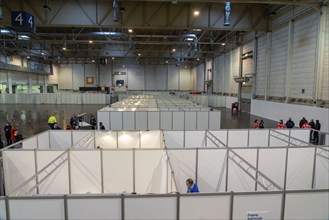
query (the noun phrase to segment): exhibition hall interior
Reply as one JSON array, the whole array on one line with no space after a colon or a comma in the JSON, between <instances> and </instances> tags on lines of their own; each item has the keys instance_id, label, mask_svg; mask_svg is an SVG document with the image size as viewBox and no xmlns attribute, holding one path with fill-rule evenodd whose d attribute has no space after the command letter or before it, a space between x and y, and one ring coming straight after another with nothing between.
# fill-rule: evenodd
<instances>
[{"instance_id":1,"label":"exhibition hall interior","mask_svg":"<svg viewBox=\"0 0 329 220\"><path fill-rule=\"evenodd\" d=\"M0 220L57 220L108 219L175 220L184 219L233 220L237 219L256 220L276 219L287 220L310 219L329 220L329 0L323 0L61 0L0 0Z\"/></svg>"}]
</instances>

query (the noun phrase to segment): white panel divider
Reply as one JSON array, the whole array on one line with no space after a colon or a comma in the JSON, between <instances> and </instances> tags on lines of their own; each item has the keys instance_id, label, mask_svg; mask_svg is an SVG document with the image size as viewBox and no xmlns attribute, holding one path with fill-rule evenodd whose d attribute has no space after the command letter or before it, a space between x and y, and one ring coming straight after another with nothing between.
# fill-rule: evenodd
<instances>
[{"instance_id":1,"label":"white panel divider","mask_svg":"<svg viewBox=\"0 0 329 220\"><path fill-rule=\"evenodd\" d=\"M110 112L110 129L113 130L122 130L123 128L123 112ZM107 131L107 128L106 129Z\"/></svg>"},{"instance_id":2,"label":"white panel divider","mask_svg":"<svg viewBox=\"0 0 329 220\"><path fill-rule=\"evenodd\" d=\"M233 213L233 219L253 219L251 216L258 214L259 217L263 217L263 219L280 219L281 210L282 194L264 194L260 195L254 194L256 195L238 195L234 196ZM261 218L254 218L259 219ZM248 216L249 213L249 218Z\"/></svg>"},{"instance_id":3,"label":"white panel divider","mask_svg":"<svg viewBox=\"0 0 329 220\"><path fill-rule=\"evenodd\" d=\"M16 199L10 200L10 219L18 220L22 219L23 220L33 219L48 220L46 219L53 220L53 219L60 220L65 220L65 215L63 207L64 207L64 200L60 198L56 199L39 198L35 198L31 197L29 200L23 199Z\"/></svg>"},{"instance_id":4,"label":"white panel divider","mask_svg":"<svg viewBox=\"0 0 329 220\"><path fill-rule=\"evenodd\" d=\"M67 203L68 209L68 219L90 220L91 219L116 220L121 218L121 198L100 198L102 197L90 199L86 198L72 198L68 199Z\"/></svg>"},{"instance_id":5,"label":"white panel divider","mask_svg":"<svg viewBox=\"0 0 329 220\"><path fill-rule=\"evenodd\" d=\"M156 198L149 197L143 198L134 197L125 199L125 219L129 219L134 220L139 219L143 219L147 220L148 219L152 220L159 219L173 220L176 219L176 199L171 197L160 197Z\"/></svg>"},{"instance_id":6,"label":"white panel divider","mask_svg":"<svg viewBox=\"0 0 329 220\"><path fill-rule=\"evenodd\" d=\"M216 196L208 195L202 196L196 196L194 197L185 195L180 198L180 219L190 220L195 219L195 220L204 219L229 219L230 213L230 195Z\"/></svg>"}]
</instances>

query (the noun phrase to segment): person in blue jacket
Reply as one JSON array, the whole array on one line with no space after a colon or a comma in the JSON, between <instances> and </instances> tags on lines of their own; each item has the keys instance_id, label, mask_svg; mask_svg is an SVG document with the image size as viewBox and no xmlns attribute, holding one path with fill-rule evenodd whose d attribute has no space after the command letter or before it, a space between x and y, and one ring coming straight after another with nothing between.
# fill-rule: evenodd
<instances>
[{"instance_id":1,"label":"person in blue jacket","mask_svg":"<svg viewBox=\"0 0 329 220\"><path fill-rule=\"evenodd\" d=\"M187 193L195 193L199 192L199 190L197 184L195 183L194 182L192 179L187 179L186 182L187 189Z\"/></svg>"}]
</instances>

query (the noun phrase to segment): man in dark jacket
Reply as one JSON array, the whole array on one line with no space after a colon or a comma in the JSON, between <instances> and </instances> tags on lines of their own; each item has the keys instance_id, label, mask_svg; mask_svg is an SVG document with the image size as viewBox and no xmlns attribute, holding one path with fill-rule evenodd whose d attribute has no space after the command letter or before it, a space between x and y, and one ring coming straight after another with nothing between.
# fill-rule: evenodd
<instances>
[{"instance_id":1,"label":"man in dark jacket","mask_svg":"<svg viewBox=\"0 0 329 220\"><path fill-rule=\"evenodd\" d=\"M305 118L304 116L300 121L299 126L301 129L302 127L305 123L309 123L308 122Z\"/></svg>"},{"instance_id":2,"label":"man in dark jacket","mask_svg":"<svg viewBox=\"0 0 329 220\"><path fill-rule=\"evenodd\" d=\"M2 139L2 134L0 132L0 148L1 150L4 146L4 143Z\"/></svg>"},{"instance_id":3,"label":"man in dark jacket","mask_svg":"<svg viewBox=\"0 0 329 220\"><path fill-rule=\"evenodd\" d=\"M294 128L295 124L290 117L289 119L286 123L286 128L290 129L293 128Z\"/></svg>"},{"instance_id":4,"label":"man in dark jacket","mask_svg":"<svg viewBox=\"0 0 329 220\"><path fill-rule=\"evenodd\" d=\"M310 132L310 137L311 143L314 139L314 133L312 129ZM312 120L311 118L311 122L310 120L309 124L313 130L315 125L313 118Z\"/></svg>"},{"instance_id":5,"label":"man in dark jacket","mask_svg":"<svg viewBox=\"0 0 329 220\"><path fill-rule=\"evenodd\" d=\"M317 145L319 141L319 134L318 130L319 132L321 128L321 125L319 121L320 120L316 120L316 122L314 126L314 129L317 131L314 131L314 135L313 140Z\"/></svg>"},{"instance_id":6,"label":"man in dark jacket","mask_svg":"<svg viewBox=\"0 0 329 220\"><path fill-rule=\"evenodd\" d=\"M11 136L10 132L12 127L9 123L10 122L7 122L4 128L5 136L7 142L7 146L11 144L10 136Z\"/></svg>"}]
</instances>

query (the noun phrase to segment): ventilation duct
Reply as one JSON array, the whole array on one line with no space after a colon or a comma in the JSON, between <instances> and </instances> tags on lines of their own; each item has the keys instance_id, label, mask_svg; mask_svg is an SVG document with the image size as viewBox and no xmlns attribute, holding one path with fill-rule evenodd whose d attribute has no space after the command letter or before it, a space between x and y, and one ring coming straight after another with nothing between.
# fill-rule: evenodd
<instances>
[{"instance_id":1,"label":"ventilation duct","mask_svg":"<svg viewBox=\"0 0 329 220\"><path fill-rule=\"evenodd\" d=\"M115 22L119 22L119 9L118 0L113 0L113 21Z\"/></svg>"},{"instance_id":2,"label":"ventilation duct","mask_svg":"<svg viewBox=\"0 0 329 220\"><path fill-rule=\"evenodd\" d=\"M230 26L231 16L231 7L230 2L226 2L225 5L225 9L224 22L224 26Z\"/></svg>"}]
</instances>

